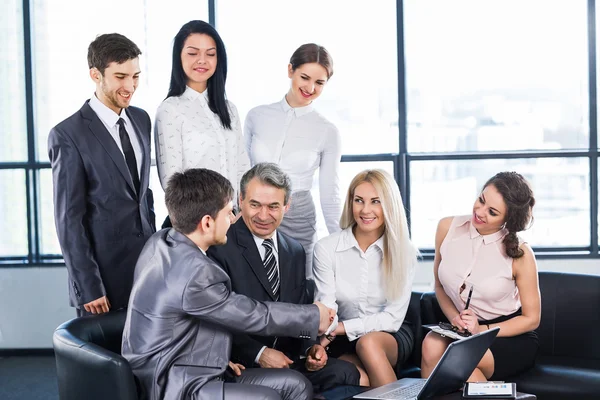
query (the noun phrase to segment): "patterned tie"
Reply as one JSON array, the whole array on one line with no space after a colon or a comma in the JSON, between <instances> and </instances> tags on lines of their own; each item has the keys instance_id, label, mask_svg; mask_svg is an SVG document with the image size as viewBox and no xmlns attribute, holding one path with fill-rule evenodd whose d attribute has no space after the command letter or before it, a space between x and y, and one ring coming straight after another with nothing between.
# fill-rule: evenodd
<instances>
[{"instance_id":1,"label":"patterned tie","mask_svg":"<svg viewBox=\"0 0 600 400\"><path fill-rule=\"evenodd\" d=\"M280 281L279 274L277 268L277 263L275 258L274 247L273 239L265 239L262 244L266 249L265 256L263 262L267 275L272 291L274 295L275 301L279 301L279 291Z\"/></svg>"},{"instance_id":2,"label":"patterned tie","mask_svg":"<svg viewBox=\"0 0 600 400\"><path fill-rule=\"evenodd\" d=\"M137 193L139 193L140 187L140 183L136 160L134 151L128 134L125 128L125 122L123 118L119 118L118 122L119 128L119 135L123 151L128 169L133 182L134 187Z\"/></svg>"}]
</instances>

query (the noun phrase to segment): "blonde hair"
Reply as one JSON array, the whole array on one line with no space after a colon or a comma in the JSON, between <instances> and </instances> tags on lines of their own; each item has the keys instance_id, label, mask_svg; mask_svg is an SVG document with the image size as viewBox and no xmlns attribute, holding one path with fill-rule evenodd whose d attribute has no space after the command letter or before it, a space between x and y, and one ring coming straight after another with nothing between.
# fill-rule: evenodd
<instances>
[{"instance_id":1,"label":"blonde hair","mask_svg":"<svg viewBox=\"0 0 600 400\"><path fill-rule=\"evenodd\" d=\"M392 176L384 170L373 169L363 171L356 175L350 184L348 189L340 223L342 229L353 227L356 223L353 213L353 204L354 192L359 185L365 182L371 183L377 192L381 203L384 217L383 252L383 273L382 280L387 301L396 300L402 293L402 289L406 287L407 282L412 276L412 271L415 266L419 252L410 239L407 220L402 200L398 186Z\"/></svg>"}]
</instances>

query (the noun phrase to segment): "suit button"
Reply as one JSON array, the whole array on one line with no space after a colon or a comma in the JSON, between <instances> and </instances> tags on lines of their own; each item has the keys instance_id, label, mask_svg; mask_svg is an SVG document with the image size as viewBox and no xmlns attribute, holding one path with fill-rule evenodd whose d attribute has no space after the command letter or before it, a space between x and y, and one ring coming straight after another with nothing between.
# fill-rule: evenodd
<instances>
[{"instance_id":1,"label":"suit button","mask_svg":"<svg viewBox=\"0 0 600 400\"><path fill-rule=\"evenodd\" d=\"M139 238L143 236L143 235L141 232L137 234L138 239Z\"/></svg>"}]
</instances>

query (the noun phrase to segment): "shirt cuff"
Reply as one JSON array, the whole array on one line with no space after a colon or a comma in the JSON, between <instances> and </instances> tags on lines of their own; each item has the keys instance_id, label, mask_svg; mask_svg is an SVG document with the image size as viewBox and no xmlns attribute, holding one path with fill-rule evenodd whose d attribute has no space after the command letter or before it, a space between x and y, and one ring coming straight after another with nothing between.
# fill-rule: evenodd
<instances>
[{"instance_id":1,"label":"shirt cuff","mask_svg":"<svg viewBox=\"0 0 600 400\"><path fill-rule=\"evenodd\" d=\"M263 346L255 358L254 362L257 364L259 364L259 360L262 354L267 347L268 346Z\"/></svg>"},{"instance_id":2,"label":"shirt cuff","mask_svg":"<svg viewBox=\"0 0 600 400\"><path fill-rule=\"evenodd\" d=\"M349 341L353 341L364 335L365 332L363 322L360 318L354 318L354 319L343 321L344 327Z\"/></svg>"}]
</instances>

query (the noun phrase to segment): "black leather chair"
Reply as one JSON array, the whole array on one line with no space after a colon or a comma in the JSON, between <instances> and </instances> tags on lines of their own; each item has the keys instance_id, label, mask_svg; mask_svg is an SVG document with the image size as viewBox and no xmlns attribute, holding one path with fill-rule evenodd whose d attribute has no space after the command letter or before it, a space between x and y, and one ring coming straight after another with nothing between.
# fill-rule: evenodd
<instances>
[{"instance_id":1,"label":"black leather chair","mask_svg":"<svg viewBox=\"0 0 600 400\"><path fill-rule=\"evenodd\" d=\"M126 317L126 310L121 310L101 315L76 318L63 324L56 329L53 336L53 343L57 368L59 394L60 400L104 400L108 399L131 400L137 400L138 396L135 379L129 364L120 354L122 335Z\"/></svg>"},{"instance_id":2,"label":"black leather chair","mask_svg":"<svg viewBox=\"0 0 600 400\"><path fill-rule=\"evenodd\" d=\"M539 400L598 399L600 391L600 344L598 332L600 331L600 276L547 272L539 272L542 308L541 323L537 330L540 346L535 367L528 371L508 380L516 382L519 391L535 394ZM434 293L424 293L421 299L422 318L424 324L431 324L446 320L438 304Z\"/></svg>"},{"instance_id":3,"label":"black leather chair","mask_svg":"<svg viewBox=\"0 0 600 400\"><path fill-rule=\"evenodd\" d=\"M411 356L409 359L396 373L399 379L407 377L420 378L421 352L421 346L423 338L423 333L421 317L420 300L422 293L418 292L412 292L408 310L405 319L412 323L413 332L415 341L414 348Z\"/></svg>"}]
</instances>

